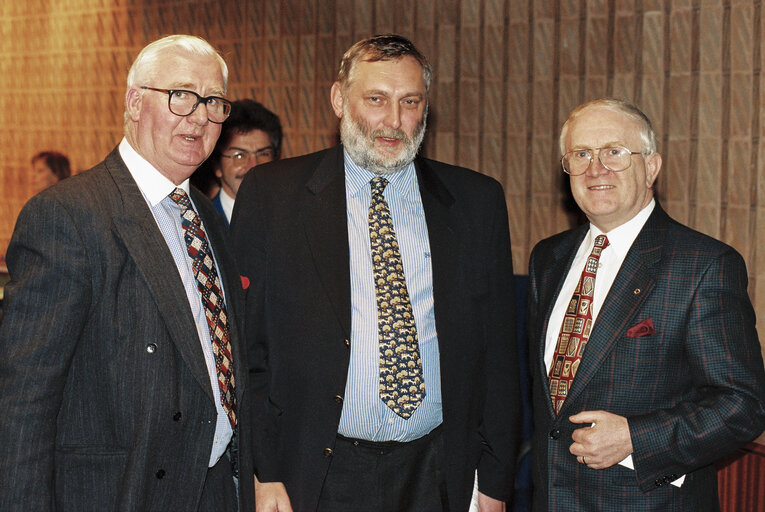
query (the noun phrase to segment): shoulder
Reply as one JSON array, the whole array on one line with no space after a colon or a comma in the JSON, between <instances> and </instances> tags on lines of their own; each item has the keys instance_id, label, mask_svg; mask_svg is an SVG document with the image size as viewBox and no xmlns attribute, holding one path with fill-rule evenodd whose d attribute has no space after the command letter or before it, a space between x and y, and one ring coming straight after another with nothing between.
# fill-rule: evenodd
<instances>
[{"instance_id":1,"label":"shoulder","mask_svg":"<svg viewBox=\"0 0 765 512\"><path fill-rule=\"evenodd\" d=\"M439 177L446 185L458 192L460 187L468 185L470 190L501 190L501 185L495 178L467 168L438 161L422 157L418 157L414 162L421 175L426 175L432 173Z\"/></svg>"},{"instance_id":2,"label":"shoulder","mask_svg":"<svg viewBox=\"0 0 765 512\"><path fill-rule=\"evenodd\" d=\"M664 210L657 206L657 209L643 228L644 233L653 229L658 229L666 231L663 237L663 255L668 256L684 256L690 258L718 257L724 254L732 254L740 258L741 256L735 248L709 235L694 229L677 221L668 215Z\"/></svg>"}]
</instances>

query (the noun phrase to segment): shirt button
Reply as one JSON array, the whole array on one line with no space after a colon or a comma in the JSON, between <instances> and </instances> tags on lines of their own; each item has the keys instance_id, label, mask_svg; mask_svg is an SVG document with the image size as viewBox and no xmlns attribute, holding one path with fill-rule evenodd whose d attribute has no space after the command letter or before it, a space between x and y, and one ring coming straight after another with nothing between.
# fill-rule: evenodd
<instances>
[{"instance_id":1,"label":"shirt button","mask_svg":"<svg viewBox=\"0 0 765 512\"><path fill-rule=\"evenodd\" d=\"M388 421L389 425L390 424L394 423L394 418L389 418Z\"/></svg>"},{"instance_id":2,"label":"shirt button","mask_svg":"<svg viewBox=\"0 0 765 512\"><path fill-rule=\"evenodd\" d=\"M326 457L331 457L333 454L333 450L329 448L325 448L323 451L323 455Z\"/></svg>"}]
</instances>

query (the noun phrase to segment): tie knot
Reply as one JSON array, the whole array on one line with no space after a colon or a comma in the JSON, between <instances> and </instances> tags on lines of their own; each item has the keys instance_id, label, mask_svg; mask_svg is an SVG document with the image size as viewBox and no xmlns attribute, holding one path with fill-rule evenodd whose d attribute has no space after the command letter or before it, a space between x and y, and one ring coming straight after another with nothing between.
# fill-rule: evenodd
<instances>
[{"instance_id":1,"label":"tie knot","mask_svg":"<svg viewBox=\"0 0 765 512\"><path fill-rule=\"evenodd\" d=\"M609 245L609 240L608 242L607 236L602 234L596 237L594 243L594 247L601 249L601 250L605 248Z\"/></svg>"},{"instance_id":2,"label":"tie knot","mask_svg":"<svg viewBox=\"0 0 765 512\"><path fill-rule=\"evenodd\" d=\"M372 194L382 194L384 190L389 183L387 179L381 176L377 176L370 181L371 185Z\"/></svg>"},{"instance_id":3,"label":"tie knot","mask_svg":"<svg viewBox=\"0 0 765 512\"><path fill-rule=\"evenodd\" d=\"M190 206L190 202L188 196L184 190L178 187L173 190L168 196L183 209L188 209Z\"/></svg>"}]
</instances>

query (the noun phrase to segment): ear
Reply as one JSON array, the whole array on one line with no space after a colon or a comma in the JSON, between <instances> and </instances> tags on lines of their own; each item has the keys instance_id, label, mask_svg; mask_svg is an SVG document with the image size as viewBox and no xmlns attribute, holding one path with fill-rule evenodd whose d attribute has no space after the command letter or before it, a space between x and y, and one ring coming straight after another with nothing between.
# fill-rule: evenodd
<instances>
[{"instance_id":1,"label":"ear","mask_svg":"<svg viewBox=\"0 0 765 512\"><path fill-rule=\"evenodd\" d=\"M216 166L214 173L217 178L222 179L223 175L222 170L220 166Z\"/></svg>"},{"instance_id":2,"label":"ear","mask_svg":"<svg viewBox=\"0 0 765 512\"><path fill-rule=\"evenodd\" d=\"M339 82L335 82L332 86L330 96L331 104L334 112L337 117L341 119L343 114L343 108L344 100L341 86Z\"/></svg>"},{"instance_id":3,"label":"ear","mask_svg":"<svg viewBox=\"0 0 765 512\"><path fill-rule=\"evenodd\" d=\"M125 100L127 116L133 121L138 121L140 114L142 98L142 93L136 87L130 87L126 93L126 98Z\"/></svg>"},{"instance_id":4,"label":"ear","mask_svg":"<svg viewBox=\"0 0 765 512\"><path fill-rule=\"evenodd\" d=\"M646 181L647 188L652 188L658 176L661 169L662 163L662 159L660 153L654 153L645 157Z\"/></svg>"}]
</instances>

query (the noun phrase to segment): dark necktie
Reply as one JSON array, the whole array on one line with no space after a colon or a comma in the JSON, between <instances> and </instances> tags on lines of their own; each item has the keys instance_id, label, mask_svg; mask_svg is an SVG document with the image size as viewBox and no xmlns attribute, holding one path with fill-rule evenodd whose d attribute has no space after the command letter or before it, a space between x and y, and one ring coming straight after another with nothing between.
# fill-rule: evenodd
<instances>
[{"instance_id":1,"label":"dark necktie","mask_svg":"<svg viewBox=\"0 0 765 512\"><path fill-rule=\"evenodd\" d=\"M193 272L205 311L214 356L221 403L230 421L232 428L236 428L236 412L235 381L233 371L231 344L226 308L220 280L201 220L191 204L187 195L183 189L177 188L168 196L180 206L181 218L188 255L191 259Z\"/></svg>"},{"instance_id":2,"label":"dark necktie","mask_svg":"<svg viewBox=\"0 0 765 512\"><path fill-rule=\"evenodd\" d=\"M382 401L399 416L407 420L421 403L426 394L414 317L405 279L403 265L389 208L383 194L389 180L378 176L371 180L372 197L369 212L369 231L378 316L379 360L380 367L379 394Z\"/></svg>"},{"instance_id":3,"label":"dark necktie","mask_svg":"<svg viewBox=\"0 0 765 512\"><path fill-rule=\"evenodd\" d=\"M591 309L593 297L596 274L601 253L609 244L607 237L603 235L598 235L595 240L593 249L587 260L577 285L567 307L550 369L549 376L550 395L555 413L559 412L567 396L577 371L592 328L592 313Z\"/></svg>"}]
</instances>

